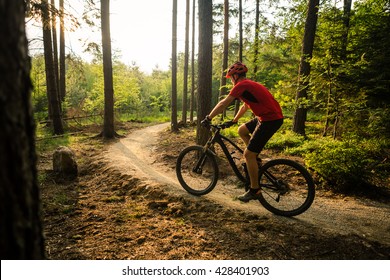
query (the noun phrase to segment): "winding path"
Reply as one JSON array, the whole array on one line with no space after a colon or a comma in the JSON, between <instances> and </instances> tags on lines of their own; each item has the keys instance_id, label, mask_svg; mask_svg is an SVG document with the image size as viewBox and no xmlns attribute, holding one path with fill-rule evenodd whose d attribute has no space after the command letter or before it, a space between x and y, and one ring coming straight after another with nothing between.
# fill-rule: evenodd
<instances>
[{"instance_id":1,"label":"winding path","mask_svg":"<svg viewBox=\"0 0 390 280\"><path fill-rule=\"evenodd\" d=\"M125 138L111 145L106 156L112 164L124 174L129 174L146 182L160 184L166 186L166 190L177 195L189 197L192 199L206 199L211 200L226 207L248 211L265 216L283 219L285 223L293 223L300 222L302 225L309 224L322 229L340 234L353 234L388 245L390 245L390 205L380 203L365 199L359 200L352 198L329 198L317 196L311 208L304 213L294 218L286 218L273 215L256 202L252 202L245 204L232 199L242 191L232 186L222 185L218 183L216 188L209 194L200 198L191 196L182 189L177 180L174 171L163 165L155 160L154 155L155 145L158 140L158 133L170 126L166 123L152 126L135 131Z\"/></svg>"}]
</instances>

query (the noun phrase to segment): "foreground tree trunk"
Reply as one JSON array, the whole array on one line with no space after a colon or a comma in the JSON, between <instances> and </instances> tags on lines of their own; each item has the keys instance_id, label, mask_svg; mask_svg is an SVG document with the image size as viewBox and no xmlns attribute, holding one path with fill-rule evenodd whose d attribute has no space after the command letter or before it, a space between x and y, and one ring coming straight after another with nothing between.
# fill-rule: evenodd
<instances>
[{"instance_id":1,"label":"foreground tree trunk","mask_svg":"<svg viewBox=\"0 0 390 280\"><path fill-rule=\"evenodd\" d=\"M0 147L0 259L44 259L44 243L40 213L40 205L39 190L37 181L36 156L34 140L35 128L30 100L32 87L30 79L30 60L28 56L27 40L25 33L25 0L0 0L0 4L2 15L0 19L0 71L1 75L0 84L0 124L1 130Z\"/></svg>"},{"instance_id":2,"label":"foreground tree trunk","mask_svg":"<svg viewBox=\"0 0 390 280\"><path fill-rule=\"evenodd\" d=\"M310 60L312 56L318 16L319 0L309 0L307 16L305 27L304 37L302 47L302 54L300 62L299 73L298 89L296 97L296 108L294 116L293 131L299 134L305 135L305 124L307 116L307 102L309 82L309 77L311 68L310 65Z\"/></svg>"},{"instance_id":3,"label":"foreground tree trunk","mask_svg":"<svg viewBox=\"0 0 390 280\"><path fill-rule=\"evenodd\" d=\"M57 135L63 134L64 132L60 107L60 102L58 96L58 92L57 81L55 73L56 71L54 63L52 39L50 24L50 16L49 11L48 0L42 0L42 8L43 30L44 51L45 63L46 78L47 88L50 106L51 112L51 117L53 128L53 133Z\"/></svg>"},{"instance_id":4,"label":"foreground tree trunk","mask_svg":"<svg viewBox=\"0 0 390 280\"><path fill-rule=\"evenodd\" d=\"M112 63L111 38L110 33L110 0L101 0L101 24L102 40L103 62L104 86L104 116L103 137L107 139L115 138L116 134L114 128L114 91L113 86Z\"/></svg>"},{"instance_id":5,"label":"foreground tree trunk","mask_svg":"<svg viewBox=\"0 0 390 280\"><path fill-rule=\"evenodd\" d=\"M197 111L197 144L204 145L207 141L209 135L209 131L201 127L201 122L211 110L212 86L212 29L213 25L212 12L212 1L206 0L198 0L199 18L199 35L198 68L198 89L197 102L198 106Z\"/></svg>"}]
</instances>

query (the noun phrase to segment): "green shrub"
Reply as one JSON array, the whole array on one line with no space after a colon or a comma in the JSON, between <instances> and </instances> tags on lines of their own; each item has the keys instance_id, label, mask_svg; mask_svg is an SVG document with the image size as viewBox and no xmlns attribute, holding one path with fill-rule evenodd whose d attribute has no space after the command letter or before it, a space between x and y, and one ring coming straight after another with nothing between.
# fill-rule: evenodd
<instances>
[{"instance_id":1,"label":"green shrub","mask_svg":"<svg viewBox=\"0 0 390 280\"><path fill-rule=\"evenodd\" d=\"M372 181L372 177L381 173L381 167L378 163L378 155L380 155L380 151L383 146L379 143L371 140L360 141L356 139L350 139L342 141L327 139L327 141L318 141L315 149L305 155L306 164L320 174L334 190L341 191L348 191L368 185L368 182Z\"/></svg>"},{"instance_id":2,"label":"green shrub","mask_svg":"<svg viewBox=\"0 0 390 280\"><path fill-rule=\"evenodd\" d=\"M295 133L293 131L289 130L284 130L286 131L279 131L273 135L271 139L267 142L266 147L267 148L280 150L284 150L292 147L296 147L300 146L304 143L305 137Z\"/></svg>"}]
</instances>

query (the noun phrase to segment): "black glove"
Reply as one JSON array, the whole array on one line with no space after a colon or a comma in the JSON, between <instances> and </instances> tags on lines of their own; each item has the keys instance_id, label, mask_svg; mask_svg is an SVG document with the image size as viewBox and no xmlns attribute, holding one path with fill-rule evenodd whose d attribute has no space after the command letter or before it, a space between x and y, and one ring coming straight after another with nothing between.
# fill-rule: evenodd
<instances>
[{"instance_id":1,"label":"black glove","mask_svg":"<svg viewBox=\"0 0 390 280\"><path fill-rule=\"evenodd\" d=\"M232 121L228 121L222 124L221 127L224 128L228 128L238 123L236 122L235 122L231 120Z\"/></svg>"},{"instance_id":2,"label":"black glove","mask_svg":"<svg viewBox=\"0 0 390 280\"><path fill-rule=\"evenodd\" d=\"M204 120L201 121L201 125L207 128L210 128L211 120L207 115Z\"/></svg>"}]
</instances>

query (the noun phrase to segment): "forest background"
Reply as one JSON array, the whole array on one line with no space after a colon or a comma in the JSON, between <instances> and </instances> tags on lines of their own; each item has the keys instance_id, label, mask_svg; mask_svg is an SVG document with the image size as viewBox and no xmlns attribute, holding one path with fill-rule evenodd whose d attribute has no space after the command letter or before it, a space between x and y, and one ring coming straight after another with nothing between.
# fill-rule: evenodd
<instances>
[{"instance_id":1,"label":"forest background","mask_svg":"<svg viewBox=\"0 0 390 280\"><path fill-rule=\"evenodd\" d=\"M287 2L286 1L259 1L259 13L256 12L256 1L229 1L229 46L227 54L229 63L241 59L249 68L249 77L267 86L282 106L286 119L283 129L274 136L267 146L291 155L303 156L307 165L321 177L334 190L346 192L364 189L389 188L390 104L389 84L390 80L390 5L388 0L320 0L315 41L312 58L306 58L311 67L310 75L304 78L308 83L308 95L304 98L296 99L299 86L298 73L302 50L302 43L305 29L308 1L296 0ZM149 73L143 72L137 63L129 64L122 63L120 53L113 51L112 60L115 121L172 121L172 116L178 116L177 121L185 126L189 115L191 123L196 116L199 105L190 95L197 94L198 67L196 50L193 46L189 52L195 56L188 65L188 53L180 53L171 60L170 69L164 70L157 67ZM103 55L100 42L85 42L85 50L93 59L87 61L82 54L67 51L65 62L66 67L65 82L66 94L60 98L62 119L89 116L103 116L105 103L104 92ZM212 89L209 104L214 105L232 85L222 85L224 48L224 1L213 1ZM42 136L43 126L50 117L50 110L46 78L44 52L39 52L34 44L31 77L34 87L32 95L33 106L37 122L41 124L38 129L38 138ZM100 32L100 10L94 1L85 1L85 9L80 18L71 13L72 0L65 4L65 18L73 23L71 29L64 31L68 33L82 25L90 28L92 32ZM292 132L294 111L298 108L305 108L308 112L304 133ZM242 2L242 29L238 27L238 19L240 12L239 2ZM40 22L40 15L32 13L29 20ZM190 25L188 35L194 34L195 20ZM173 88L173 65L177 66L177 73ZM235 135L232 129L226 132ZM34 42L38 38L29 38ZM185 1L178 1L183 6Z\"/></svg>"}]
</instances>

